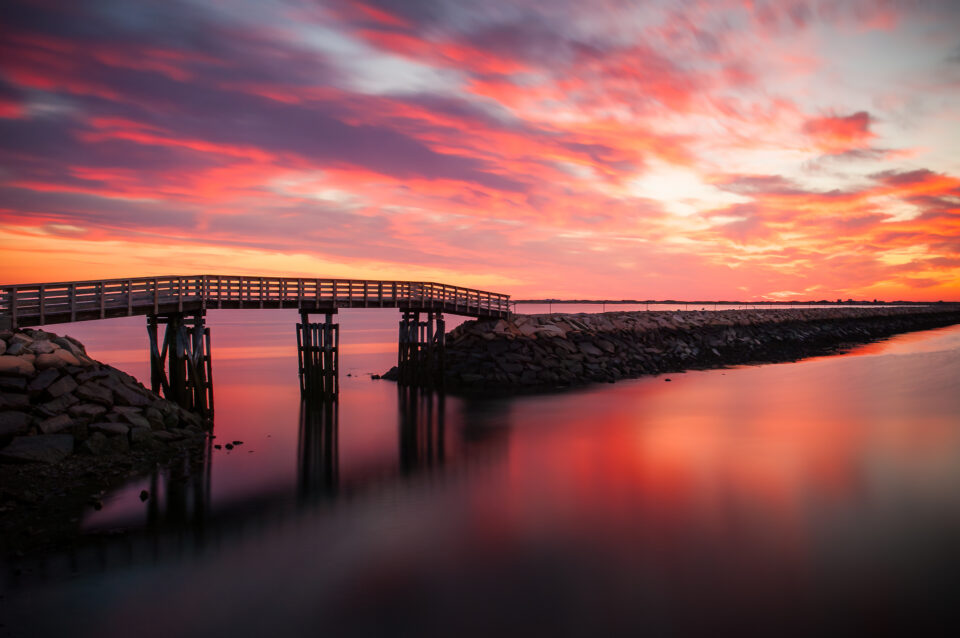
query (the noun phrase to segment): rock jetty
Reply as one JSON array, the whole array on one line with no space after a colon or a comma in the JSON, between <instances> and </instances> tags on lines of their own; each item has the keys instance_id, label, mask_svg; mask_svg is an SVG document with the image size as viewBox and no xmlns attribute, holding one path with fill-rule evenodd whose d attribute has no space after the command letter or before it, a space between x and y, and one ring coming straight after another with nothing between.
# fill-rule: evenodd
<instances>
[{"instance_id":1,"label":"rock jetty","mask_svg":"<svg viewBox=\"0 0 960 638\"><path fill-rule=\"evenodd\" d=\"M202 458L208 433L202 418L152 393L128 374L89 358L81 342L39 330L0 331L0 557L48 549L75 542L84 508L99 506L102 493L128 480L154 472L158 466L173 465L190 467Z\"/></svg>"},{"instance_id":2,"label":"rock jetty","mask_svg":"<svg viewBox=\"0 0 960 638\"><path fill-rule=\"evenodd\" d=\"M938 304L921 307L775 309L711 311L652 311L567 314L514 315L510 319L469 321L448 333L444 377L448 390L508 391L552 388L686 370L722 367L737 364L785 361L832 352L899 333L960 323L960 304Z\"/></svg>"},{"instance_id":3,"label":"rock jetty","mask_svg":"<svg viewBox=\"0 0 960 638\"><path fill-rule=\"evenodd\" d=\"M152 393L128 374L92 359L86 353L84 346L74 339L38 330L0 333L0 463L56 463L74 454L96 455L128 452L131 447L149 448L204 433L202 418Z\"/></svg>"}]
</instances>

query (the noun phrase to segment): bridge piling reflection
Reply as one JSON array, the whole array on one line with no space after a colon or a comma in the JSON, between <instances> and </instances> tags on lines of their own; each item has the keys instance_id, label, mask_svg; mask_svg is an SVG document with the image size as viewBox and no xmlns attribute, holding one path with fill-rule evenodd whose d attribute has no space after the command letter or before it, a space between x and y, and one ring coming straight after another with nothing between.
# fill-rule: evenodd
<instances>
[{"instance_id":1,"label":"bridge piling reflection","mask_svg":"<svg viewBox=\"0 0 960 638\"><path fill-rule=\"evenodd\" d=\"M339 421L338 403L334 401L311 400L309 398L301 402L298 448L298 478L297 493L301 500L316 496L335 496L338 490L339 478L339 439L338 435Z\"/></svg>"},{"instance_id":2,"label":"bridge piling reflection","mask_svg":"<svg viewBox=\"0 0 960 638\"><path fill-rule=\"evenodd\" d=\"M443 466L445 459L445 398L443 393L412 386L398 386L399 434L399 450L400 470L403 475L407 475L422 471L429 471Z\"/></svg>"}]
</instances>

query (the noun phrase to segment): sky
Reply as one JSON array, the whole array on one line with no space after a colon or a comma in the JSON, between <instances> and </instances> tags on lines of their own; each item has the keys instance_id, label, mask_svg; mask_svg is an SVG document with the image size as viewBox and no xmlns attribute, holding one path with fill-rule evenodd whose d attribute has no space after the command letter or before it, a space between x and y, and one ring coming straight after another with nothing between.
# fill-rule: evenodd
<instances>
[{"instance_id":1,"label":"sky","mask_svg":"<svg viewBox=\"0 0 960 638\"><path fill-rule=\"evenodd\" d=\"M174 274L272 275L440 281L528 298L805 300L842 299L960 300L960 2L868 0L666 2L538 0L468 2L445 0L120 0L75 2L6 0L0 10L0 283L20 283Z\"/></svg>"}]
</instances>

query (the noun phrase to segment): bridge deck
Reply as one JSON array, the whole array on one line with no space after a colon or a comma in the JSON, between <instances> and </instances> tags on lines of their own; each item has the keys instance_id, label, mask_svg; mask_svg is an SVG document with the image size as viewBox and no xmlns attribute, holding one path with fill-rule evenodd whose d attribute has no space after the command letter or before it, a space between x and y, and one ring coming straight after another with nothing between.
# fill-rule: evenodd
<instances>
[{"instance_id":1,"label":"bridge deck","mask_svg":"<svg viewBox=\"0 0 960 638\"><path fill-rule=\"evenodd\" d=\"M509 315L509 295L430 282L195 275L0 286L0 320L14 328L125 316L187 312L226 308L293 308L308 312L327 312L341 308L404 308L434 311L480 318L504 317Z\"/></svg>"}]
</instances>

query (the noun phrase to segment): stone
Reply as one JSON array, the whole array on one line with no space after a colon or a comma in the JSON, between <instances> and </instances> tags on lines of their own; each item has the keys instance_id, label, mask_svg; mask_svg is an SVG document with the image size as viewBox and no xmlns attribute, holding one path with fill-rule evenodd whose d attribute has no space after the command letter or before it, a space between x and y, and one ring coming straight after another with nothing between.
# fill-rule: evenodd
<instances>
[{"instance_id":1,"label":"stone","mask_svg":"<svg viewBox=\"0 0 960 638\"><path fill-rule=\"evenodd\" d=\"M68 414L60 414L41 421L37 426L39 430L42 434L54 434L72 426L73 421Z\"/></svg>"},{"instance_id":2,"label":"stone","mask_svg":"<svg viewBox=\"0 0 960 638\"><path fill-rule=\"evenodd\" d=\"M154 431L154 435L155 439L164 442L168 442L177 441L183 439L184 435L178 432L170 431Z\"/></svg>"},{"instance_id":3,"label":"stone","mask_svg":"<svg viewBox=\"0 0 960 638\"><path fill-rule=\"evenodd\" d=\"M0 438L4 438L15 435L24 434L29 430L31 419L28 413L12 410L4 410L0 412Z\"/></svg>"},{"instance_id":4,"label":"stone","mask_svg":"<svg viewBox=\"0 0 960 638\"><path fill-rule=\"evenodd\" d=\"M58 349L51 354L65 365L82 365L81 360L70 352L62 349Z\"/></svg>"},{"instance_id":5,"label":"stone","mask_svg":"<svg viewBox=\"0 0 960 638\"><path fill-rule=\"evenodd\" d=\"M149 428L132 427L129 434L130 444L136 448L149 448L154 446L157 441L154 432Z\"/></svg>"},{"instance_id":6,"label":"stone","mask_svg":"<svg viewBox=\"0 0 960 638\"><path fill-rule=\"evenodd\" d=\"M62 349L68 351L76 357L80 357L81 355L85 355L85 350L80 344L72 340L68 337L52 337L51 342L58 345Z\"/></svg>"},{"instance_id":7,"label":"stone","mask_svg":"<svg viewBox=\"0 0 960 638\"><path fill-rule=\"evenodd\" d=\"M25 394L17 392L10 392L0 391L0 410L21 409L29 409L30 405L29 397Z\"/></svg>"},{"instance_id":8,"label":"stone","mask_svg":"<svg viewBox=\"0 0 960 638\"><path fill-rule=\"evenodd\" d=\"M6 355L15 356L19 356L25 354L29 352L29 345L21 342L16 342L9 344L6 350Z\"/></svg>"},{"instance_id":9,"label":"stone","mask_svg":"<svg viewBox=\"0 0 960 638\"><path fill-rule=\"evenodd\" d=\"M35 354L40 355L53 353L59 347L47 340L35 340L30 346L30 350Z\"/></svg>"},{"instance_id":10,"label":"stone","mask_svg":"<svg viewBox=\"0 0 960 638\"><path fill-rule=\"evenodd\" d=\"M26 462L57 463L73 453L74 443L74 436L67 434L47 434L49 435L26 436L16 437L10 444L0 451L0 460L11 462Z\"/></svg>"},{"instance_id":11,"label":"stone","mask_svg":"<svg viewBox=\"0 0 960 638\"><path fill-rule=\"evenodd\" d=\"M38 411L47 416L55 416L63 412L72 405L79 402L78 398L71 393L68 393L42 404L37 407Z\"/></svg>"},{"instance_id":12,"label":"stone","mask_svg":"<svg viewBox=\"0 0 960 638\"><path fill-rule=\"evenodd\" d=\"M50 398L54 399L68 393L72 392L79 387L72 377L68 376L64 376L64 377L53 383L48 387L46 389L46 393Z\"/></svg>"},{"instance_id":13,"label":"stone","mask_svg":"<svg viewBox=\"0 0 960 638\"><path fill-rule=\"evenodd\" d=\"M108 439L102 432L95 432L85 441L79 446L79 452L90 455L97 456L101 455L107 452L108 446Z\"/></svg>"},{"instance_id":14,"label":"stone","mask_svg":"<svg viewBox=\"0 0 960 638\"><path fill-rule=\"evenodd\" d=\"M37 374L28 384L27 389L32 392L39 392L44 390L51 384L58 379L60 375L59 371L52 369L47 369Z\"/></svg>"},{"instance_id":15,"label":"stone","mask_svg":"<svg viewBox=\"0 0 960 638\"><path fill-rule=\"evenodd\" d=\"M144 415L153 429L162 429L164 425L164 418L162 413L154 407L150 406L144 410Z\"/></svg>"},{"instance_id":16,"label":"stone","mask_svg":"<svg viewBox=\"0 0 960 638\"><path fill-rule=\"evenodd\" d=\"M0 339L0 355L2 355L6 353L7 345L6 346L6 342L4 339Z\"/></svg>"},{"instance_id":17,"label":"stone","mask_svg":"<svg viewBox=\"0 0 960 638\"><path fill-rule=\"evenodd\" d=\"M88 427L91 432L100 432L111 436L128 434L130 428L126 424L111 422L99 422L88 425Z\"/></svg>"},{"instance_id":18,"label":"stone","mask_svg":"<svg viewBox=\"0 0 960 638\"><path fill-rule=\"evenodd\" d=\"M151 423L143 416L136 413L121 412L122 419L121 420L133 427L145 428L146 429L151 429Z\"/></svg>"},{"instance_id":19,"label":"stone","mask_svg":"<svg viewBox=\"0 0 960 638\"><path fill-rule=\"evenodd\" d=\"M13 345L18 344L25 346L29 345L33 343L33 338L25 333L23 332L19 332L10 336L7 340L8 346L12 347Z\"/></svg>"},{"instance_id":20,"label":"stone","mask_svg":"<svg viewBox=\"0 0 960 638\"><path fill-rule=\"evenodd\" d=\"M28 386L27 379L19 376L8 376L0 375L0 389L19 391L26 390Z\"/></svg>"},{"instance_id":21,"label":"stone","mask_svg":"<svg viewBox=\"0 0 960 638\"><path fill-rule=\"evenodd\" d=\"M115 403L126 406L144 407L150 404L150 399L143 394L125 386L120 386L113 389Z\"/></svg>"},{"instance_id":22,"label":"stone","mask_svg":"<svg viewBox=\"0 0 960 638\"><path fill-rule=\"evenodd\" d=\"M97 404L85 403L68 407L68 413L75 418L96 418L106 413L107 409L105 406Z\"/></svg>"},{"instance_id":23,"label":"stone","mask_svg":"<svg viewBox=\"0 0 960 638\"><path fill-rule=\"evenodd\" d=\"M109 407L113 405L113 393L107 388L100 385L96 382L87 382L77 388L76 395L80 398L89 402L101 404Z\"/></svg>"},{"instance_id":24,"label":"stone","mask_svg":"<svg viewBox=\"0 0 960 638\"><path fill-rule=\"evenodd\" d=\"M0 374L9 374L23 376L31 376L35 374L36 370L32 362L23 357L9 355L10 351L8 348L8 354L0 356Z\"/></svg>"},{"instance_id":25,"label":"stone","mask_svg":"<svg viewBox=\"0 0 960 638\"><path fill-rule=\"evenodd\" d=\"M588 356L598 357L603 355L603 352L593 344L589 342L582 342L578 344L579 351Z\"/></svg>"}]
</instances>

